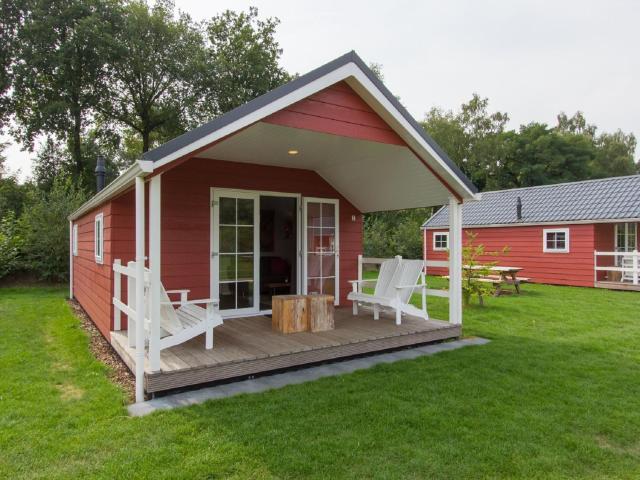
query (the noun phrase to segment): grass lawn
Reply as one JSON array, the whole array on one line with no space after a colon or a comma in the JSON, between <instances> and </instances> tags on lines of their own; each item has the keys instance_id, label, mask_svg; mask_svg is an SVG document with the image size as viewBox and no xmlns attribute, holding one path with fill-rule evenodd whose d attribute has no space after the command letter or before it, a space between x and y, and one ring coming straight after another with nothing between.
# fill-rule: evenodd
<instances>
[{"instance_id":1,"label":"grass lawn","mask_svg":"<svg viewBox=\"0 0 640 480\"><path fill-rule=\"evenodd\" d=\"M523 295L488 298L486 308L472 307L465 311L464 333L491 338L489 345L462 349L260 394L242 396L139 418L127 418L121 391L107 380L105 368L90 357L87 338L64 300L65 290L53 288L0 289L0 478L302 478L640 478L640 293L561 287L525 285ZM446 318L446 300L434 298L429 308L434 318Z\"/></svg>"}]
</instances>

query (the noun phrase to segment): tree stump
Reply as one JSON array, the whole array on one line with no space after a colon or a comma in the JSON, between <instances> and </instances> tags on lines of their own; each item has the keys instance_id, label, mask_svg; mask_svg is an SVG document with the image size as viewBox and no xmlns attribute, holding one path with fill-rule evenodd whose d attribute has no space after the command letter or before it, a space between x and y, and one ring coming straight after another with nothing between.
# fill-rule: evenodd
<instances>
[{"instance_id":1,"label":"tree stump","mask_svg":"<svg viewBox=\"0 0 640 480\"><path fill-rule=\"evenodd\" d=\"M319 295L307 295L310 329L313 332L325 331L334 329L334 297L331 295L326 295L323 294Z\"/></svg>"},{"instance_id":2,"label":"tree stump","mask_svg":"<svg viewBox=\"0 0 640 480\"><path fill-rule=\"evenodd\" d=\"M272 297L272 329L285 334L305 331L309 330L309 315L306 297L303 295L278 295Z\"/></svg>"}]
</instances>

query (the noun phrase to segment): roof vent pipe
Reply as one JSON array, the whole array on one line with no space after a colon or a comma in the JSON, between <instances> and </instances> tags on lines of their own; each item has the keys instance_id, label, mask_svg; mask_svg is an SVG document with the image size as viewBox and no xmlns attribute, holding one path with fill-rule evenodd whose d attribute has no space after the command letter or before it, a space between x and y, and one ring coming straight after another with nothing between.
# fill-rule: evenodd
<instances>
[{"instance_id":1,"label":"roof vent pipe","mask_svg":"<svg viewBox=\"0 0 640 480\"><path fill-rule=\"evenodd\" d=\"M517 199L517 220L522 220L522 204L521 197L518 196Z\"/></svg>"},{"instance_id":2,"label":"roof vent pipe","mask_svg":"<svg viewBox=\"0 0 640 480\"><path fill-rule=\"evenodd\" d=\"M105 159L102 155L98 155L96 161L95 176L96 174L96 191L99 192L104 188L105 184L105 176L106 172Z\"/></svg>"}]
</instances>

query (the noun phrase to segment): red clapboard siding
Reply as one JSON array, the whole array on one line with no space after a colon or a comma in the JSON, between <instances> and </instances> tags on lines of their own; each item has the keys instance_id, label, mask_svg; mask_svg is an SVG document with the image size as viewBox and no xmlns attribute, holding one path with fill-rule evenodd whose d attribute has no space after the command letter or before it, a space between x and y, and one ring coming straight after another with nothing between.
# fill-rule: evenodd
<instances>
[{"instance_id":1,"label":"red clapboard siding","mask_svg":"<svg viewBox=\"0 0 640 480\"><path fill-rule=\"evenodd\" d=\"M405 145L405 143L371 107L352 89L344 82L340 82L321 91L267 117L263 121L267 123L309 130L382 143Z\"/></svg>"},{"instance_id":2,"label":"red clapboard siding","mask_svg":"<svg viewBox=\"0 0 640 480\"><path fill-rule=\"evenodd\" d=\"M207 298L210 293L210 187L291 193L299 193L305 196L339 199L340 229L340 302L345 303L349 288L347 281L357 277L357 255L362 253L362 217L359 211L346 200L315 172L307 170L284 168L193 158L162 175L162 281L168 289L190 288L192 297ZM353 214L357 220L352 221Z\"/></svg>"},{"instance_id":3,"label":"red clapboard siding","mask_svg":"<svg viewBox=\"0 0 640 480\"><path fill-rule=\"evenodd\" d=\"M90 317L104 336L108 338L112 324L113 312L111 299L112 295L112 271L110 266L113 258L111 244L113 234L112 221L112 204L109 202L78 219L73 223L78 225L78 255L73 257L73 288L74 296ZM96 264L94 250L94 224L95 218L99 213L103 214L104 249L103 256L103 264Z\"/></svg>"},{"instance_id":4,"label":"red clapboard siding","mask_svg":"<svg viewBox=\"0 0 640 480\"><path fill-rule=\"evenodd\" d=\"M594 274L593 253L596 240L594 224L579 224L561 225L499 227L466 229L463 232L465 244L467 231L477 234L473 244L483 244L486 252L501 251L505 246L509 247L509 252L495 256L486 255L480 261L497 262L501 265L524 267L519 276L531 278L532 282L564 285L593 286ZM568 228L570 232L570 253L543 253L543 232L544 228ZM424 230L424 251L426 260L446 260L447 256L446 252L433 250L433 232L446 230ZM436 275L447 275L447 269L429 268L429 272Z\"/></svg>"},{"instance_id":5,"label":"red clapboard siding","mask_svg":"<svg viewBox=\"0 0 640 480\"><path fill-rule=\"evenodd\" d=\"M161 199L162 217L162 281L167 289L188 288L191 298L209 298L210 291L210 188L214 187L302 194L308 196L339 199L340 228L340 302L346 304L346 296L350 289L347 280L357 278L357 256L362 253L362 217L359 211L346 200L316 173L308 170L293 169L193 158L162 175ZM112 212L111 224L114 235L111 241L111 259L119 258L125 264L135 258L135 236L134 193L130 192L112 201ZM123 278L123 297L126 301L126 282ZM127 322L123 316L123 329ZM351 221L354 214L357 221Z\"/></svg>"}]
</instances>

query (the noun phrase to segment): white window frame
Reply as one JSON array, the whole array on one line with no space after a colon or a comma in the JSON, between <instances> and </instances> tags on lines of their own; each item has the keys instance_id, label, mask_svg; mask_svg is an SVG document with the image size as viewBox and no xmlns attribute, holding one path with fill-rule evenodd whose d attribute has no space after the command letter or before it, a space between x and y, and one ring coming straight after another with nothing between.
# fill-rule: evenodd
<instances>
[{"instance_id":1,"label":"white window frame","mask_svg":"<svg viewBox=\"0 0 640 480\"><path fill-rule=\"evenodd\" d=\"M96 263L101 264L103 263L104 251L104 220L103 213L99 213L99 214L95 216L94 225L94 251L95 259Z\"/></svg>"},{"instance_id":2,"label":"white window frame","mask_svg":"<svg viewBox=\"0 0 640 480\"><path fill-rule=\"evenodd\" d=\"M552 229L543 229L543 234L542 238L543 244L543 253L570 253L570 233L569 228L554 228ZM547 235L551 233L564 233L565 237L565 246L563 249L555 248L547 248Z\"/></svg>"},{"instance_id":3,"label":"white window frame","mask_svg":"<svg viewBox=\"0 0 640 480\"><path fill-rule=\"evenodd\" d=\"M449 232L433 232L433 241L432 243L433 247L433 251L447 251L449 248ZM446 239L446 247L438 247L436 244L436 238L440 236L444 236Z\"/></svg>"},{"instance_id":4,"label":"white window frame","mask_svg":"<svg viewBox=\"0 0 640 480\"><path fill-rule=\"evenodd\" d=\"M77 256L78 254L78 225L74 223L72 230L72 250L73 256Z\"/></svg>"}]
</instances>

